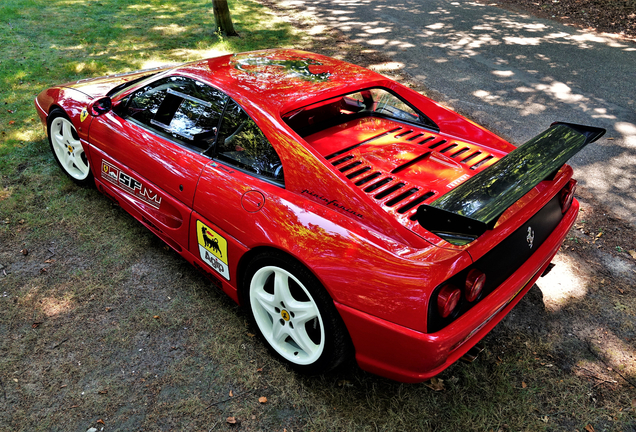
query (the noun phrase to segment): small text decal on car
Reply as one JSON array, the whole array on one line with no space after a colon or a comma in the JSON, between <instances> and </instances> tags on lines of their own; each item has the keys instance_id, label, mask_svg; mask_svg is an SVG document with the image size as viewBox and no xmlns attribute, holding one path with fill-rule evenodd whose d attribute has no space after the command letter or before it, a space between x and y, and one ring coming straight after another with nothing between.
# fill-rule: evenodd
<instances>
[{"instance_id":1,"label":"small text decal on car","mask_svg":"<svg viewBox=\"0 0 636 432\"><path fill-rule=\"evenodd\" d=\"M329 207L329 205L334 206L338 208L359 218L363 218L363 216L355 211L342 205L335 199L330 199L311 191L304 189L301 194L307 194L320 200L325 202Z\"/></svg>"},{"instance_id":2,"label":"small text decal on car","mask_svg":"<svg viewBox=\"0 0 636 432\"><path fill-rule=\"evenodd\" d=\"M156 193L142 184L140 181L125 173L119 168L112 164L102 159L102 163L101 178L114 185L119 187L132 195L136 198L141 200L159 210L162 198Z\"/></svg>"},{"instance_id":3,"label":"small text decal on car","mask_svg":"<svg viewBox=\"0 0 636 432\"><path fill-rule=\"evenodd\" d=\"M230 280L227 253L227 240L223 237L200 221L197 220L196 226L199 251L201 259L213 269L222 275L225 279Z\"/></svg>"}]
</instances>

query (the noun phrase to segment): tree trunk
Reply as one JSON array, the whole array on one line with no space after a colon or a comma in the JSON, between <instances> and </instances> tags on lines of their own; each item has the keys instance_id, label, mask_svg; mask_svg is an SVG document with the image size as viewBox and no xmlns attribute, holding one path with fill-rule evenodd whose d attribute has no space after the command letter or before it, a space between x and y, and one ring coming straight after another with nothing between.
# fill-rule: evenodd
<instances>
[{"instance_id":1,"label":"tree trunk","mask_svg":"<svg viewBox=\"0 0 636 432\"><path fill-rule=\"evenodd\" d=\"M213 6L213 11L216 23L219 30L224 33L228 36L238 36L238 33L234 29L228 5L227 0L212 0Z\"/></svg>"}]
</instances>

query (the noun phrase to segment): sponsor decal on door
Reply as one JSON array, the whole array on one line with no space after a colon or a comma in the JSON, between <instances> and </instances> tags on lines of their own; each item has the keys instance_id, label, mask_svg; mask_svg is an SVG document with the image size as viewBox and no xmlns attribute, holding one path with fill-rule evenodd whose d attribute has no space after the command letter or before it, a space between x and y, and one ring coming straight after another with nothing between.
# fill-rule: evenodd
<instances>
[{"instance_id":1,"label":"sponsor decal on door","mask_svg":"<svg viewBox=\"0 0 636 432\"><path fill-rule=\"evenodd\" d=\"M230 280L227 253L227 240L202 222L197 219L196 227L199 251L201 259L217 272L222 275L225 279Z\"/></svg>"},{"instance_id":2,"label":"sponsor decal on door","mask_svg":"<svg viewBox=\"0 0 636 432\"><path fill-rule=\"evenodd\" d=\"M124 172L118 167L102 159L101 178L127 192L136 198L148 204L159 210L162 198L134 177Z\"/></svg>"}]
</instances>

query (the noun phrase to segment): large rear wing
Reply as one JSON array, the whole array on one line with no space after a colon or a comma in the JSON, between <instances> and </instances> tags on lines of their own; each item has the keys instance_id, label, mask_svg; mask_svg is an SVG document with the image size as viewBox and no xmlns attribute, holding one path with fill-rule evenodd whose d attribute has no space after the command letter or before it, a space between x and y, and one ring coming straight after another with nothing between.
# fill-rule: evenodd
<instances>
[{"instance_id":1,"label":"large rear wing","mask_svg":"<svg viewBox=\"0 0 636 432\"><path fill-rule=\"evenodd\" d=\"M422 205L417 209L416 217L421 226L454 244L465 244L475 239L494 226L503 212L540 182L555 174L568 160L588 144L594 142L604 135L606 129L567 123L558 122L552 124L550 128L523 144L488 168L466 181L428 205Z\"/></svg>"}]
</instances>

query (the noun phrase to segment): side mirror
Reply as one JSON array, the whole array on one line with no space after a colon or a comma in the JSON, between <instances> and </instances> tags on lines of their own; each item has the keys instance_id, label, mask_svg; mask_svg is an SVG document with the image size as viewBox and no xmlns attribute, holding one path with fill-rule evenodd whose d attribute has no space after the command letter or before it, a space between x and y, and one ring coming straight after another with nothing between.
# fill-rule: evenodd
<instances>
[{"instance_id":1,"label":"side mirror","mask_svg":"<svg viewBox=\"0 0 636 432\"><path fill-rule=\"evenodd\" d=\"M99 116L108 112L112 109L112 100L107 96L96 100L90 104L88 111L93 116Z\"/></svg>"}]
</instances>

